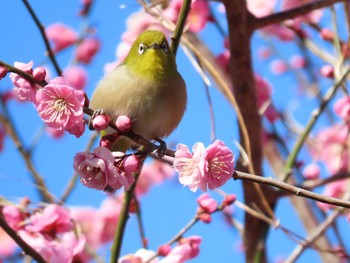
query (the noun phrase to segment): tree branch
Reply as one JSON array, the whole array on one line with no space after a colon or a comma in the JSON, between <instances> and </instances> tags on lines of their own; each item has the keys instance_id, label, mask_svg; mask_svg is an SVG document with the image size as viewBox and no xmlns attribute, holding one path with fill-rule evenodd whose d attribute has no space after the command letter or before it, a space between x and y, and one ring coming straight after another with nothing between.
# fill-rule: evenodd
<instances>
[{"instance_id":1,"label":"tree branch","mask_svg":"<svg viewBox=\"0 0 350 263\"><path fill-rule=\"evenodd\" d=\"M317 0L310 3L302 5L298 7L284 11L283 11L263 17L254 19L253 24L253 26L254 30L273 24L281 23L282 22L289 19L293 19L299 16L304 15L312 11L332 5L339 2L346 2L346 0Z\"/></svg>"}]
</instances>

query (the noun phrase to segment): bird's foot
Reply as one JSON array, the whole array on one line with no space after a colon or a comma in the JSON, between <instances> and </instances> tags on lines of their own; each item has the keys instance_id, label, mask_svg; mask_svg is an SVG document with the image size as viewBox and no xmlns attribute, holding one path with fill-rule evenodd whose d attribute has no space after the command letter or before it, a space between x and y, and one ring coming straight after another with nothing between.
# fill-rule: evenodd
<instances>
[{"instance_id":1,"label":"bird's foot","mask_svg":"<svg viewBox=\"0 0 350 263\"><path fill-rule=\"evenodd\" d=\"M158 157L160 158L164 157L165 153L166 153L167 147L166 143L162 140L158 138L154 139L158 142L159 142L159 145L156 151L158 153Z\"/></svg>"},{"instance_id":2,"label":"bird's foot","mask_svg":"<svg viewBox=\"0 0 350 263\"><path fill-rule=\"evenodd\" d=\"M100 115L104 115L104 110L102 109L97 109L96 111L95 109L90 119L89 120L88 126L90 130L94 130L93 125L93 121L96 116Z\"/></svg>"}]
</instances>

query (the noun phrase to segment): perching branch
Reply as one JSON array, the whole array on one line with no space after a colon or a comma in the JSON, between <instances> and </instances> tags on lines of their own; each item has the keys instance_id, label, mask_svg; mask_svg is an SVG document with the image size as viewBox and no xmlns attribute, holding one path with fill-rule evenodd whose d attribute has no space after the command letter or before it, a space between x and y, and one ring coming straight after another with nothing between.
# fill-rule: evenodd
<instances>
[{"instance_id":1,"label":"perching branch","mask_svg":"<svg viewBox=\"0 0 350 263\"><path fill-rule=\"evenodd\" d=\"M41 22L39 20L37 16L31 6L27 0L22 0L28 11L32 17L41 34L45 44L47 51L49 57L56 71L57 75L61 76L62 74L62 72L55 57L53 50L52 50L49 42L47 37L45 33L45 29Z\"/></svg>"},{"instance_id":2,"label":"perching branch","mask_svg":"<svg viewBox=\"0 0 350 263\"><path fill-rule=\"evenodd\" d=\"M293 19L302 15L304 15L312 11L332 5L339 2L346 2L346 0L317 0L315 1L310 2L312 3L305 4L295 8L273 14L263 17L254 19L253 23L253 27L255 30L269 25L274 24L280 23L289 19Z\"/></svg>"}]
</instances>

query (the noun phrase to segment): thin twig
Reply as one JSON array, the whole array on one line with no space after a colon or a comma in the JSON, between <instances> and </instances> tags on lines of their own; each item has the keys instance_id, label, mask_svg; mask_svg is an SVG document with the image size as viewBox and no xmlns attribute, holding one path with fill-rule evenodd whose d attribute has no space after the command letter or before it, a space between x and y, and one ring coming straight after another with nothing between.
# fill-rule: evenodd
<instances>
[{"instance_id":1,"label":"thin twig","mask_svg":"<svg viewBox=\"0 0 350 263\"><path fill-rule=\"evenodd\" d=\"M281 189L291 193L297 196L304 197L317 201L341 207L350 208L350 201L348 201L319 194L297 187L276 179L265 177L254 175L237 171L236 170L233 176L233 179L238 180L236 179L247 181L255 182L261 184L267 185Z\"/></svg>"},{"instance_id":2,"label":"thin twig","mask_svg":"<svg viewBox=\"0 0 350 263\"><path fill-rule=\"evenodd\" d=\"M182 4L180 12L176 26L172 36L171 37L171 45L170 47L174 55L175 56L176 56L178 48L185 26L188 15L190 11L191 7L192 0L184 0Z\"/></svg>"},{"instance_id":3,"label":"thin twig","mask_svg":"<svg viewBox=\"0 0 350 263\"><path fill-rule=\"evenodd\" d=\"M288 157L285 165L283 169L283 177L284 175L283 181L287 180L291 173L297 157L304 143L316 122L321 115L323 111L326 107L335 94L338 89L343 83L347 78L350 72L348 69L338 82L333 85L324 96L322 101L318 109L312 114L311 118L305 127L303 134L302 134L296 142L293 148Z\"/></svg>"},{"instance_id":4,"label":"thin twig","mask_svg":"<svg viewBox=\"0 0 350 263\"><path fill-rule=\"evenodd\" d=\"M55 57L54 53L51 48L50 44L47 37L45 33L45 29L41 22L39 20L37 16L31 6L27 0L22 0L28 11L33 19L41 34L45 44L48 55L56 71L57 75L61 76L62 74L62 72Z\"/></svg>"},{"instance_id":5,"label":"thin twig","mask_svg":"<svg viewBox=\"0 0 350 263\"><path fill-rule=\"evenodd\" d=\"M143 224L141 208L140 203L137 196L134 193L134 200L136 211L136 212L138 227L141 239L141 242L144 249L148 249L148 241L145 234L145 229Z\"/></svg>"},{"instance_id":6,"label":"thin twig","mask_svg":"<svg viewBox=\"0 0 350 263\"><path fill-rule=\"evenodd\" d=\"M298 7L284 11L283 11L263 17L254 19L254 29L258 29L272 24L280 23L289 19L293 19L302 15L304 15L308 13L317 9L323 8L339 2L345 2L348 0L317 0L310 3L302 5Z\"/></svg>"}]
</instances>

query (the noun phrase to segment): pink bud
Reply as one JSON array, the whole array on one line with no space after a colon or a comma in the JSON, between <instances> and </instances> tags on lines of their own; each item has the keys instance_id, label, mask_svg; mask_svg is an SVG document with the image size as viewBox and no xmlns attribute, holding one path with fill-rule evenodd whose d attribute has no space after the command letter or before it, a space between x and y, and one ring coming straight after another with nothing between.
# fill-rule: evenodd
<instances>
[{"instance_id":1,"label":"pink bud","mask_svg":"<svg viewBox=\"0 0 350 263\"><path fill-rule=\"evenodd\" d=\"M137 172L139 167L140 161L140 160L136 155L132 155L125 158L124 161L123 165L125 173L128 174Z\"/></svg>"},{"instance_id":2,"label":"pink bud","mask_svg":"<svg viewBox=\"0 0 350 263\"><path fill-rule=\"evenodd\" d=\"M205 193L203 194L197 198L197 202L202 210L206 212L206 213L210 213L214 212L217 208L218 206L217 201L210 197L208 193Z\"/></svg>"},{"instance_id":3,"label":"pink bud","mask_svg":"<svg viewBox=\"0 0 350 263\"><path fill-rule=\"evenodd\" d=\"M223 206L229 206L233 204L236 200L236 195L232 194L228 194L230 195L226 195L223 201Z\"/></svg>"},{"instance_id":4,"label":"pink bud","mask_svg":"<svg viewBox=\"0 0 350 263\"><path fill-rule=\"evenodd\" d=\"M116 126L119 130L124 132L129 131L132 129L132 123L129 117L125 115L122 115L118 117L116 121Z\"/></svg>"},{"instance_id":5,"label":"pink bud","mask_svg":"<svg viewBox=\"0 0 350 263\"><path fill-rule=\"evenodd\" d=\"M42 67L38 66L40 67L36 67L33 71L33 77L37 80L41 81L45 79L46 75L46 70Z\"/></svg>"},{"instance_id":6,"label":"pink bud","mask_svg":"<svg viewBox=\"0 0 350 263\"><path fill-rule=\"evenodd\" d=\"M84 68L83 68L79 66L69 66L63 71L63 75L68 82L76 89L80 90L84 89L85 86L87 81L87 74Z\"/></svg>"},{"instance_id":7,"label":"pink bud","mask_svg":"<svg viewBox=\"0 0 350 263\"><path fill-rule=\"evenodd\" d=\"M303 57L298 55L294 55L290 60L290 63L293 68L297 69L304 68L306 66L307 62Z\"/></svg>"},{"instance_id":8,"label":"pink bud","mask_svg":"<svg viewBox=\"0 0 350 263\"><path fill-rule=\"evenodd\" d=\"M327 41L333 41L334 37L334 32L329 29L325 28L323 29L321 29L320 34L322 39L326 40Z\"/></svg>"},{"instance_id":9,"label":"pink bud","mask_svg":"<svg viewBox=\"0 0 350 263\"><path fill-rule=\"evenodd\" d=\"M0 79L4 78L8 72L8 69L6 67L0 66Z\"/></svg>"},{"instance_id":10,"label":"pink bud","mask_svg":"<svg viewBox=\"0 0 350 263\"><path fill-rule=\"evenodd\" d=\"M94 117L92 124L94 129L99 131L103 130L107 128L110 120L110 117L107 115L98 115Z\"/></svg>"},{"instance_id":11,"label":"pink bud","mask_svg":"<svg viewBox=\"0 0 350 263\"><path fill-rule=\"evenodd\" d=\"M94 38L87 38L82 41L77 48L75 57L77 61L81 62L82 63L89 64L94 56L98 51L100 48L100 42L98 39Z\"/></svg>"},{"instance_id":12,"label":"pink bud","mask_svg":"<svg viewBox=\"0 0 350 263\"><path fill-rule=\"evenodd\" d=\"M212 218L210 214L206 213L202 213L198 215L198 219L205 223L210 223L212 222Z\"/></svg>"},{"instance_id":13,"label":"pink bud","mask_svg":"<svg viewBox=\"0 0 350 263\"><path fill-rule=\"evenodd\" d=\"M165 244L160 246L159 245L157 252L160 256L166 256L170 253L171 249L172 249L170 245Z\"/></svg>"},{"instance_id":14,"label":"pink bud","mask_svg":"<svg viewBox=\"0 0 350 263\"><path fill-rule=\"evenodd\" d=\"M321 75L328 78L334 78L334 68L330 65L326 65L322 67L320 71Z\"/></svg>"},{"instance_id":15,"label":"pink bud","mask_svg":"<svg viewBox=\"0 0 350 263\"><path fill-rule=\"evenodd\" d=\"M270 65L270 68L272 72L273 73L277 75L285 73L287 71L287 67L286 63L283 60L277 59L273 61L272 61Z\"/></svg>"},{"instance_id":16,"label":"pink bud","mask_svg":"<svg viewBox=\"0 0 350 263\"><path fill-rule=\"evenodd\" d=\"M320 174L320 167L318 165L314 164L310 164L304 168L303 173L304 178L310 180L318 179Z\"/></svg>"}]
</instances>

